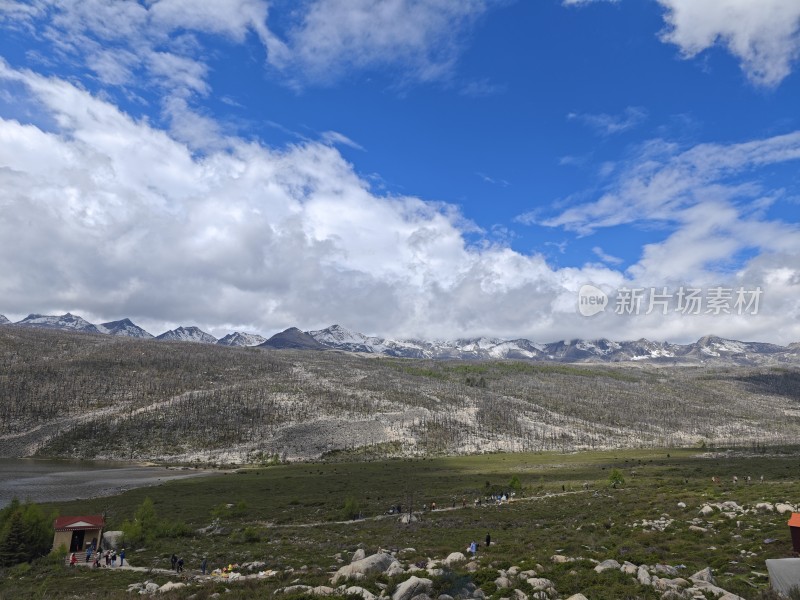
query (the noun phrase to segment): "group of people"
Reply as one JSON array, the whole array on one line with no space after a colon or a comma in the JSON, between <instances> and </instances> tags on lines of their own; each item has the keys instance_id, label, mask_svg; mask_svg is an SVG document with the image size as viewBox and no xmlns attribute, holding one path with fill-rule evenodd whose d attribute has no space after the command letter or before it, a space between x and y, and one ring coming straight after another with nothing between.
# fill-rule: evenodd
<instances>
[{"instance_id":1,"label":"group of people","mask_svg":"<svg viewBox=\"0 0 800 600\"><path fill-rule=\"evenodd\" d=\"M120 558L120 567L124 566L125 554L125 548L122 548L119 554L114 550L110 550L102 551L102 549L95 551L94 546L91 545L86 548L86 563L89 563L94 556L92 566L96 568L103 566L101 561L104 561L106 567L116 567L117 558ZM76 552L72 552L69 559L70 566L75 566L78 561Z\"/></svg>"}]
</instances>

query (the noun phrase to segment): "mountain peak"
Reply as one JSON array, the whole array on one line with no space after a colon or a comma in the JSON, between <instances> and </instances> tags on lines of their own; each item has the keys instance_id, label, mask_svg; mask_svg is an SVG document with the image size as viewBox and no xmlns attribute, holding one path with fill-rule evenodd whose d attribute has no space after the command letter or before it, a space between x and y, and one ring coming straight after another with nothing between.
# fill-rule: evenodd
<instances>
[{"instance_id":1,"label":"mountain peak","mask_svg":"<svg viewBox=\"0 0 800 600\"><path fill-rule=\"evenodd\" d=\"M278 349L324 350L328 349L328 347L319 342L311 335L302 331L295 327L291 327L283 331L274 335L266 341L260 344L259 347Z\"/></svg>"},{"instance_id":2,"label":"mountain peak","mask_svg":"<svg viewBox=\"0 0 800 600\"><path fill-rule=\"evenodd\" d=\"M137 338L142 339L148 339L154 337L150 333L135 324L128 317L117 321L106 322L96 327L103 333L116 336Z\"/></svg>"},{"instance_id":3,"label":"mountain peak","mask_svg":"<svg viewBox=\"0 0 800 600\"><path fill-rule=\"evenodd\" d=\"M200 343L214 344L218 341L216 338L194 326L180 326L177 328L161 334L155 339L167 341L182 341Z\"/></svg>"},{"instance_id":4,"label":"mountain peak","mask_svg":"<svg viewBox=\"0 0 800 600\"><path fill-rule=\"evenodd\" d=\"M220 339L216 342L218 345L229 346L242 347L257 346L264 343L267 339L262 336L257 334L238 332L233 332Z\"/></svg>"}]
</instances>

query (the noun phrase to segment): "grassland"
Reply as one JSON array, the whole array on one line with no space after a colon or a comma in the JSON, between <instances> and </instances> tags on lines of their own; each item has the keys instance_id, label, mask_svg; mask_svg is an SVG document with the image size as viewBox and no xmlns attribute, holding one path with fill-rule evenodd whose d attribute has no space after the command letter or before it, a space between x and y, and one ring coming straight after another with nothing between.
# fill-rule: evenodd
<instances>
[{"instance_id":1,"label":"grassland","mask_svg":"<svg viewBox=\"0 0 800 600\"><path fill-rule=\"evenodd\" d=\"M268 597L276 588L295 582L321 586L358 546L371 553L380 549L402 551L405 564L443 558L491 532L495 544L479 553L480 569L472 574L458 566L434 578L437 591L445 591L455 581L473 580L493 600L510 595L493 584L498 570L515 565L532 569L553 581L562 599L581 591L588 599L661 598L661 594L618 572L594 573L592 560L613 559L635 563L680 565L683 578L709 565L720 586L745 598L767 597L764 559L791 555L787 514L753 510L730 518L717 511L704 518L697 512L705 504L732 501L750 510L759 502L796 502L800 496L800 467L797 448L725 452L694 449L630 450L608 452L491 454L460 457L351 462L342 454L337 462L292 464L250 468L136 490L114 497L51 506L62 514L105 513L111 530L120 527L149 496L159 518L169 524L158 538L128 548L128 560L137 567L167 568L173 551L187 559L186 581L193 582L203 555L213 567L261 560L280 574L273 579L240 583L204 582L159 597L205 599L218 592L230 599ZM0 598L125 598L127 584L148 579L161 583L171 578L165 574L77 570L47 560L5 571L0 579ZM475 507L473 500L508 489L515 475L522 484L512 503ZM415 512L434 502L438 510L422 514L417 522L402 525L396 517L384 516L391 505L413 506ZM378 576L361 583L377 595L385 585L390 593L397 580ZM347 521L343 512L346 502L357 503L364 519ZM662 531L652 530L641 523L666 516L673 521ZM609 473L619 468L626 482L615 490L609 484ZM549 560L555 553L582 559L565 565ZM196 533L216 519L220 527L216 535ZM689 529L700 522L705 532Z\"/></svg>"}]
</instances>

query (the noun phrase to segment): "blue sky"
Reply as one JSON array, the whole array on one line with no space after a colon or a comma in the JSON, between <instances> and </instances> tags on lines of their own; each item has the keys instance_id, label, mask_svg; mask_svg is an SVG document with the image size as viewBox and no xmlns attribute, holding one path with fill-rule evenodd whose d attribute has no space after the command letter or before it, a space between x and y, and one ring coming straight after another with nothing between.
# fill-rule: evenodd
<instances>
[{"instance_id":1,"label":"blue sky","mask_svg":"<svg viewBox=\"0 0 800 600\"><path fill-rule=\"evenodd\" d=\"M0 1L0 234L0 312L15 320L30 312L76 312L98 322L127 316L154 332L194 323L219 336L235 329L269 334L293 325L309 330L337 322L368 334L429 337L501 336L549 341L575 337L646 338L685 341L707 334L789 343L800 340L800 131L798 59L800 52L800 5L782 0L305 0L222 0L200 4L186 0ZM759 314L621 315L612 310L618 288L685 288L763 289ZM578 290L592 283L611 297L609 311L587 318L577 311Z\"/></svg>"}]
</instances>

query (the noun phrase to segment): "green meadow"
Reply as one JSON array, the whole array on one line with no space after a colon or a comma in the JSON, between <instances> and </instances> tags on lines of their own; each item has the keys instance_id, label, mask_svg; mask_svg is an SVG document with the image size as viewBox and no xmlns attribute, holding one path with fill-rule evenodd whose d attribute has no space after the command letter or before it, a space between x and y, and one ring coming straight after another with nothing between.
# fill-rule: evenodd
<instances>
[{"instance_id":1,"label":"green meadow","mask_svg":"<svg viewBox=\"0 0 800 600\"><path fill-rule=\"evenodd\" d=\"M473 581L492 600L509 597L509 590L496 589L497 570L519 565L553 581L561 599L581 591L589 599L660 598L662 594L617 571L595 573L592 561L613 560L652 565L659 563L677 566L684 578L710 566L719 586L746 598L770 598L764 559L790 556L792 551L787 521L790 515L753 509L760 502L796 504L800 498L800 460L797 449L755 448L728 452L696 449L626 450L564 454L489 454L460 457L358 461L343 453L328 462L247 467L126 492L118 496L44 506L63 515L105 513L108 531L131 527L147 498L153 506L139 539L127 539L127 561L138 567L168 569L174 552L187 562L183 575L67 568L54 556L5 570L0 581L0 598L130 598L126 585L134 582L181 580L192 585L158 597L206 599L217 593L231 599L269 597L275 589L294 583L323 586L360 546L369 554L382 550L399 552L405 565L444 557L492 534L493 545L478 552L479 570L470 573L460 564L433 578L438 592L447 591L454 581ZM211 568L256 561L280 573L272 579L232 582L195 580L204 555ZM698 513L703 504L733 501L748 511L730 518L718 510L705 517ZM396 581L381 575L359 583L377 595L383 588L390 594ZM387 511L398 504L418 515L419 520L405 524ZM488 506L486 496L514 491L513 502ZM642 524L661 518L671 521L662 532ZM555 565L552 555L565 555L579 560ZM215 523L214 532L197 532ZM612 479L625 480L612 487Z\"/></svg>"}]
</instances>

